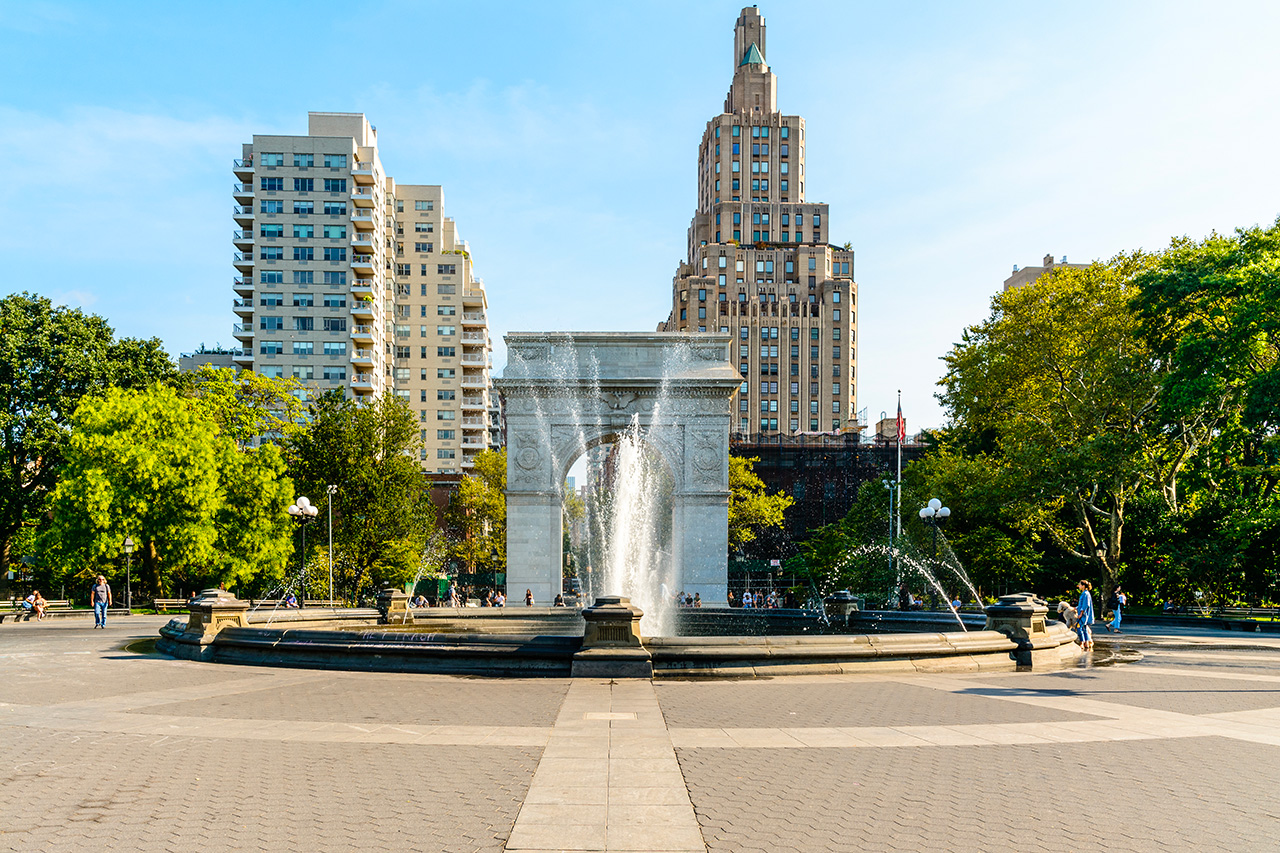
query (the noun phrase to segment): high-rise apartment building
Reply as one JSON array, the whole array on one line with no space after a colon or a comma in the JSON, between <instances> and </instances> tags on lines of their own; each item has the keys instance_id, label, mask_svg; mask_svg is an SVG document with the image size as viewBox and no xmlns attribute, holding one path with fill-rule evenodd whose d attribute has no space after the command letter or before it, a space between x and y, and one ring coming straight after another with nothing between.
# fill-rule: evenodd
<instances>
[{"instance_id":1,"label":"high-rise apartment building","mask_svg":"<svg viewBox=\"0 0 1280 853\"><path fill-rule=\"evenodd\" d=\"M1012 275L1004 281L1003 289L1006 291L1026 286L1042 276L1050 273L1056 268L1082 269L1087 268L1089 264L1068 264L1065 254L1061 261L1056 263L1052 254L1045 254L1043 261L1043 266L1028 266L1020 269L1017 265L1014 266Z\"/></svg>"},{"instance_id":2,"label":"high-rise apartment building","mask_svg":"<svg viewBox=\"0 0 1280 853\"><path fill-rule=\"evenodd\" d=\"M766 62L766 26L756 7L744 8L735 25L733 79L722 113L708 121L697 154L697 206L688 234L687 261L681 263L674 278L671 315L658 329L668 331L730 333L734 338L734 352L743 380L738 400L738 432L745 434L823 432L856 429L856 294L853 251L830 244L831 226L827 204L806 201L806 130L804 118L778 112L776 78Z\"/></svg>"},{"instance_id":3,"label":"high-rise apartment building","mask_svg":"<svg viewBox=\"0 0 1280 853\"><path fill-rule=\"evenodd\" d=\"M375 129L361 113L312 113L307 136L255 135L235 164L235 251L234 310L241 320L233 330L242 347L235 355L236 365L267 375L298 378L311 394L336 388L363 400L387 392L401 397L420 417L424 471L459 474L491 441L490 344L484 284L474 276L469 248L444 210L442 187L399 184L383 170Z\"/></svg>"}]
</instances>

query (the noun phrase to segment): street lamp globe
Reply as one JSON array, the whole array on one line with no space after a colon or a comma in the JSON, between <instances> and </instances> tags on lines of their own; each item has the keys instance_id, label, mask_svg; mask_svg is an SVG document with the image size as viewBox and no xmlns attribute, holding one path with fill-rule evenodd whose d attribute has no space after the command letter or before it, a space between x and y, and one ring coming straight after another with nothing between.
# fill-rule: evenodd
<instances>
[{"instance_id":1,"label":"street lamp globe","mask_svg":"<svg viewBox=\"0 0 1280 853\"><path fill-rule=\"evenodd\" d=\"M291 504L287 509L288 514L292 516L298 516L301 512L301 510L297 504Z\"/></svg>"},{"instance_id":2,"label":"street lamp globe","mask_svg":"<svg viewBox=\"0 0 1280 853\"><path fill-rule=\"evenodd\" d=\"M940 518L948 518L951 512L949 507L943 506L937 510L937 516Z\"/></svg>"},{"instance_id":3,"label":"street lamp globe","mask_svg":"<svg viewBox=\"0 0 1280 853\"><path fill-rule=\"evenodd\" d=\"M934 511L935 513L942 508L942 504L940 500L936 498L931 498L928 503L928 507Z\"/></svg>"},{"instance_id":4,"label":"street lamp globe","mask_svg":"<svg viewBox=\"0 0 1280 853\"><path fill-rule=\"evenodd\" d=\"M922 519L927 519L933 517L935 514L934 508L927 506L919 509L919 517Z\"/></svg>"},{"instance_id":5,"label":"street lamp globe","mask_svg":"<svg viewBox=\"0 0 1280 853\"><path fill-rule=\"evenodd\" d=\"M123 545L123 547L126 554L131 554L135 548L134 543L130 536L125 538Z\"/></svg>"}]
</instances>

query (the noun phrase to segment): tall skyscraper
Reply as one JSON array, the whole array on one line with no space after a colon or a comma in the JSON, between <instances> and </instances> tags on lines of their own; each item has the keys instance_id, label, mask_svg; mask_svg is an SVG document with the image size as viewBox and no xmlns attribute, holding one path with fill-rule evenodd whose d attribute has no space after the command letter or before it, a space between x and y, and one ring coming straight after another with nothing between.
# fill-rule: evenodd
<instances>
[{"instance_id":1,"label":"tall skyscraper","mask_svg":"<svg viewBox=\"0 0 1280 853\"><path fill-rule=\"evenodd\" d=\"M730 333L743 380L738 401L738 432L745 434L823 432L856 428L856 294L853 250L829 244L831 226L827 204L806 201L806 131L804 118L778 112L777 79L766 62L766 26L756 7L744 8L735 25L732 83L722 113L708 121L697 154L697 207L688 234L687 261L681 263L674 278L671 314L660 331Z\"/></svg>"},{"instance_id":2,"label":"tall skyscraper","mask_svg":"<svg viewBox=\"0 0 1280 853\"><path fill-rule=\"evenodd\" d=\"M298 378L310 394L337 387L359 399L394 392L420 417L423 469L431 472L458 473L470 466L473 456L490 445L490 343L484 283L474 276L469 248L458 235L454 221L445 216L441 186L399 185L385 172L379 156L376 130L362 114L311 112L307 136L255 135L235 164L235 251L234 310L241 320L233 330L242 347L234 355L236 365L265 375Z\"/></svg>"}]
</instances>

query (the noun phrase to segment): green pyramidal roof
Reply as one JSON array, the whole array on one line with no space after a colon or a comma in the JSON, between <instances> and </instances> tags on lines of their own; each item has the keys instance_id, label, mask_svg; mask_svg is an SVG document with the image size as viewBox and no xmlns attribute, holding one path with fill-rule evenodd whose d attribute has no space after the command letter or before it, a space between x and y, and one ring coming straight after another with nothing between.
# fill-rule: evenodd
<instances>
[{"instance_id":1,"label":"green pyramidal roof","mask_svg":"<svg viewBox=\"0 0 1280 853\"><path fill-rule=\"evenodd\" d=\"M757 64L762 65L766 64L756 44L753 42L745 54L739 66L746 65Z\"/></svg>"}]
</instances>

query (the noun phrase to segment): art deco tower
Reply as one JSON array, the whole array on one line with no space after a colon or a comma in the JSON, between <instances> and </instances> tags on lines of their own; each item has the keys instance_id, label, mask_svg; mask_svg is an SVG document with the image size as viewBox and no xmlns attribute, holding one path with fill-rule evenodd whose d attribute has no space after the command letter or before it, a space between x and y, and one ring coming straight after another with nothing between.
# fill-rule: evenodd
<instances>
[{"instance_id":1,"label":"art deco tower","mask_svg":"<svg viewBox=\"0 0 1280 853\"><path fill-rule=\"evenodd\" d=\"M688 234L687 261L680 264L674 279L672 312L660 331L730 333L734 338L734 352L743 380L738 400L737 429L740 434L823 432L856 428L856 289L853 251L831 245L828 205L806 201L806 129L803 117L780 114L777 103L777 79L766 61L766 24L755 7L744 8L735 25L733 78L723 111L708 122L697 153L697 207Z\"/></svg>"}]
</instances>

